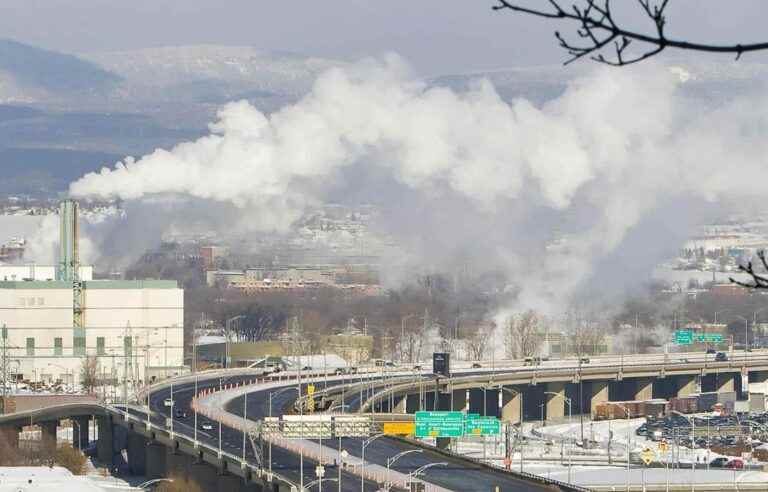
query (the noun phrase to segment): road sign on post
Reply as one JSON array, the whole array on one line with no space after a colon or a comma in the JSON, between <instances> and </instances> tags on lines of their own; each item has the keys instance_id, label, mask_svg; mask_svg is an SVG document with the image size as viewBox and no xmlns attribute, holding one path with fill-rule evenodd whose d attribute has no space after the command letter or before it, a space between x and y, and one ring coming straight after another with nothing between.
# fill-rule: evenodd
<instances>
[{"instance_id":1,"label":"road sign on post","mask_svg":"<svg viewBox=\"0 0 768 492\"><path fill-rule=\"evenodd\" d=\"M708 334L697 334L696 339L698 342L707 343L723 343L723 334L706 333Z\"/></svg>"},{"instance_id":2,"label":"road sign on post","mask_svg":"<svg viewBox=\"0 0 768 492\"><path fill-rule=\"evenodd\" d=\"M463 412L433 411L416 412L415 433L415 437L462 437L464 432L464 416Z\"/></svg>"},{"instance_id":3,"label":"road sign on post","mask_svg":"<svg viewBox=\"0 0 768 492\"><path fill-rule=\"evenodd\" d=\"M501 429L500 421L494 417L480 417L468 416L466 422L465 428L466 430L466 434L471 435L487 436L492 435L500 435L500 427Z\"/></svg>"},{"instance_id":4,"label":"road sign on post","mask_svg":"<svg viewBox=\"0 0 768 492\"><path fill-rule=\"evenodd\" d=\"M693 330L675 330L675 343L678 345L691 345L693 342Z\"/></svg>"}]
</instances>

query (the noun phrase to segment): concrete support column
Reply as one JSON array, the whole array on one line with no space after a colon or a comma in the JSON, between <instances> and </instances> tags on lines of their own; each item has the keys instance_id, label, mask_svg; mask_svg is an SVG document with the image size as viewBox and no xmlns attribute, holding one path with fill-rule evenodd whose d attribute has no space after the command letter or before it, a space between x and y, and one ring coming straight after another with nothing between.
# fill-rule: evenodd
<instances>
[{"instance_id":1,"label":"concrete support column","mask_svg":"<svg viewBox=\"0 0 768 492\"><path fill-rule=\"evenodd\" d=\"M407 394L401 397L398 401L393 410L393 413L401 413L399 414L408 413L406 412L407 406Z\"/></svg>"},{"instance_id":2,"label":"concrete support column","mask_svg":"<svg viewBox=\"0 0 768 492\"><path fill-rule=\"evenodd\" d=\"M152 479L164 477L169 474L169 467L166 466L166 460L167 448L161 444L155 443L150 443L146 448L146 454L145 474L148 479Z\"/></svg>"},{"instance_id":3,"label":"concrete support column","mask_svg":"<svg viewBox=\"0 0 768 492\"><path fill-rule=\"evenodd\" d=\"M635 386L634 399L640 401L645 400L649 400L653 398L653 378L637 378L634 380Z\"/></svg>"},{"instance_id":4,"label":"concrete support column","mask_svg":"<svg viewBox=\"0 0 768 492\"><path fill-rule=\"evenodd\" d=\"M73 435L73 447L82 450L86 449L89 443L89 433L90 417L77 417L72 419Z\"/></svg>"},{"instance_id":5,"label":"concrete support column","mask_svg":"<svg viewBox=\"0 0 768 492\"><path fill-rule=\"evenodd\" d=\"M735 391L734 374L718 374L717 379L718 387L717 392L731 392Z\"/></svg>"},{"instance_id":6,"label":"concrete support column","mask_svg":"<svg viewBox=\"0 0 768 492\"><path fill-rule=\"evenodd\" d=\"M38 423L38 425L41 429L41 439L42 445L44 449L55 449L57 442L57 430L58 422L54 421L50 422L46 422Z\"/></svg>"},{"instance_id":7,"label":"concrete support column","mask_svg":"<svg viewBox=\"0 0 768 492\"><path fill-rule=\"evenodd\" d=\"M139 434L129 433L127 441L127 452L129 469L132 475L146 475L147 454L146 456L148 440Z\"/></svg>"},{"instance_id":8,"label":"concrete support column","mask_svg":"<svg viewBox=\"0 0 768 492\"><path fill-rule=\"evenodd\" d=\"M113 447L113 426L110 416L99 416L97 419L98 432L97 451L97 458L111 469L114 452Z\"/></svg>"},{"instance_id":9,"label":"concrete support column","mask_svg":"<svg viewBox=\"0 0 768 492\"><path fill-rule=\"evenodd\" d=\"M602 403L609 401L609 381L592 381L591 384L590 411L591 415L595 416L597 406Z\"/></svg>"},{"instance_id":10,"label":"concrete support column","mask_svg":"<svg viewBox=\"0 0 768 492\"><path fill-rule=\"evenodd\" d=\"M547 383L546 390L546 420L560 419L565 416L565 383L561 382L553 382L551 383Z\"/></svg>"},{"instance_id":11,"label":"concrete support column","mask_svg":"<svg viewBox=\"0 0 768 492\"><path fill-rule=\"evenodd\" d=\"M461 411L467 413L469 406L469 392L465 388L460 390L453 390L452 395L452 406L451 410L456 411Z\"/></svg>"},{"instance_id":12,"label":"concrete support column","mask_svg":"<svg viewBox=\"0 0 768 492\"><path fill-rule=\"evenodd\" d=\"M501 399L501 404L500 417L503 422L509 422L515 424L521 422L522 413L521 413L523 396L516 387L514 393L505 389L501 391L500 395Z\"/></svg>"},{"instance_id":13,"label":"concrete support column","mask_svg":"<svg viewBox=\"0 0 768 492\"><path fill-rule=\"evenodd\" d=\"M696 375L684 375L682 376L677 376L676 379L677 386L677 390L676 397L685 397L695 393L696 391Z\"/></svg>"}]
</instances>

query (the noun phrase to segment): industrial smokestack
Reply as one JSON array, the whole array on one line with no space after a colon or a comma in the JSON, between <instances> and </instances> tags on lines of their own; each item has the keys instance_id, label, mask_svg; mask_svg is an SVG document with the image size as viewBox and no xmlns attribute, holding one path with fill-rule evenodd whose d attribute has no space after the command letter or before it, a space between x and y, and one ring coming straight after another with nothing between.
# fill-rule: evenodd
<instances>
[{"instance_id":1,"label":"industrial smokestack","mask_svg":"<svg viewBox=\"0 0 768 492\"><path fill-rule=\"evenodd\" d=\"M67 199L60 204L60 239L59 262L56 279L60 281L64 281L73 282L78 280L79 274L79 217L78 219L79 206L75 200Z\"/></svg>"}]
</instances>

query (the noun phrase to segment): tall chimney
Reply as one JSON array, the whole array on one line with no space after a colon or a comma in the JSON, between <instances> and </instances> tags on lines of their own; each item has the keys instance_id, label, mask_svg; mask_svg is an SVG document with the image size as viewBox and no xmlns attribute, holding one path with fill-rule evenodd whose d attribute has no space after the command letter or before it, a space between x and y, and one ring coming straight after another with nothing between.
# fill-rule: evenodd
<instances>
[{"instance_id":1,"label":"tall chimney","mask_svg":"<svg viewBox=\"0 0 768 492\"><path fill-rule=\"evenodd\" d=\"M59 263L57 270L56 280L72 282L79 280L79 221L78 217L79 207L78 202L68 199L60 203L60 240Z\"/></svg>"}]
</instances>

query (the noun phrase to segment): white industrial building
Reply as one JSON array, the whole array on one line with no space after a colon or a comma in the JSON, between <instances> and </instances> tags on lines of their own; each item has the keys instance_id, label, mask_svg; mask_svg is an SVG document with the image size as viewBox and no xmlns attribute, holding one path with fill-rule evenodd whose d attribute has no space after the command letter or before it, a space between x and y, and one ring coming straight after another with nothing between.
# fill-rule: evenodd
<instances>
[{"instance_id":1,"label":"white industrial building","mask_svg":"<svg viewBox=\"0 0 768 492\"><path fill-rule=\"evenodd\" d=\"M89 269L82 270L77 260L77 203L69 201L62 204L62 251L54 280L5 280L0 275L0 323L7 338L0 338L0 354L5 343L5 361L10 373L31 381L62 381L68 384L79 384L85 357L96 357L100 379L121 383L125 380L132 387L183 372L183 335L184 301L183 291L175 281L157 280L123 281L93 280ZM36 267L30 276L23 278L38 278Z\"/></svg>"}]
</instances>

